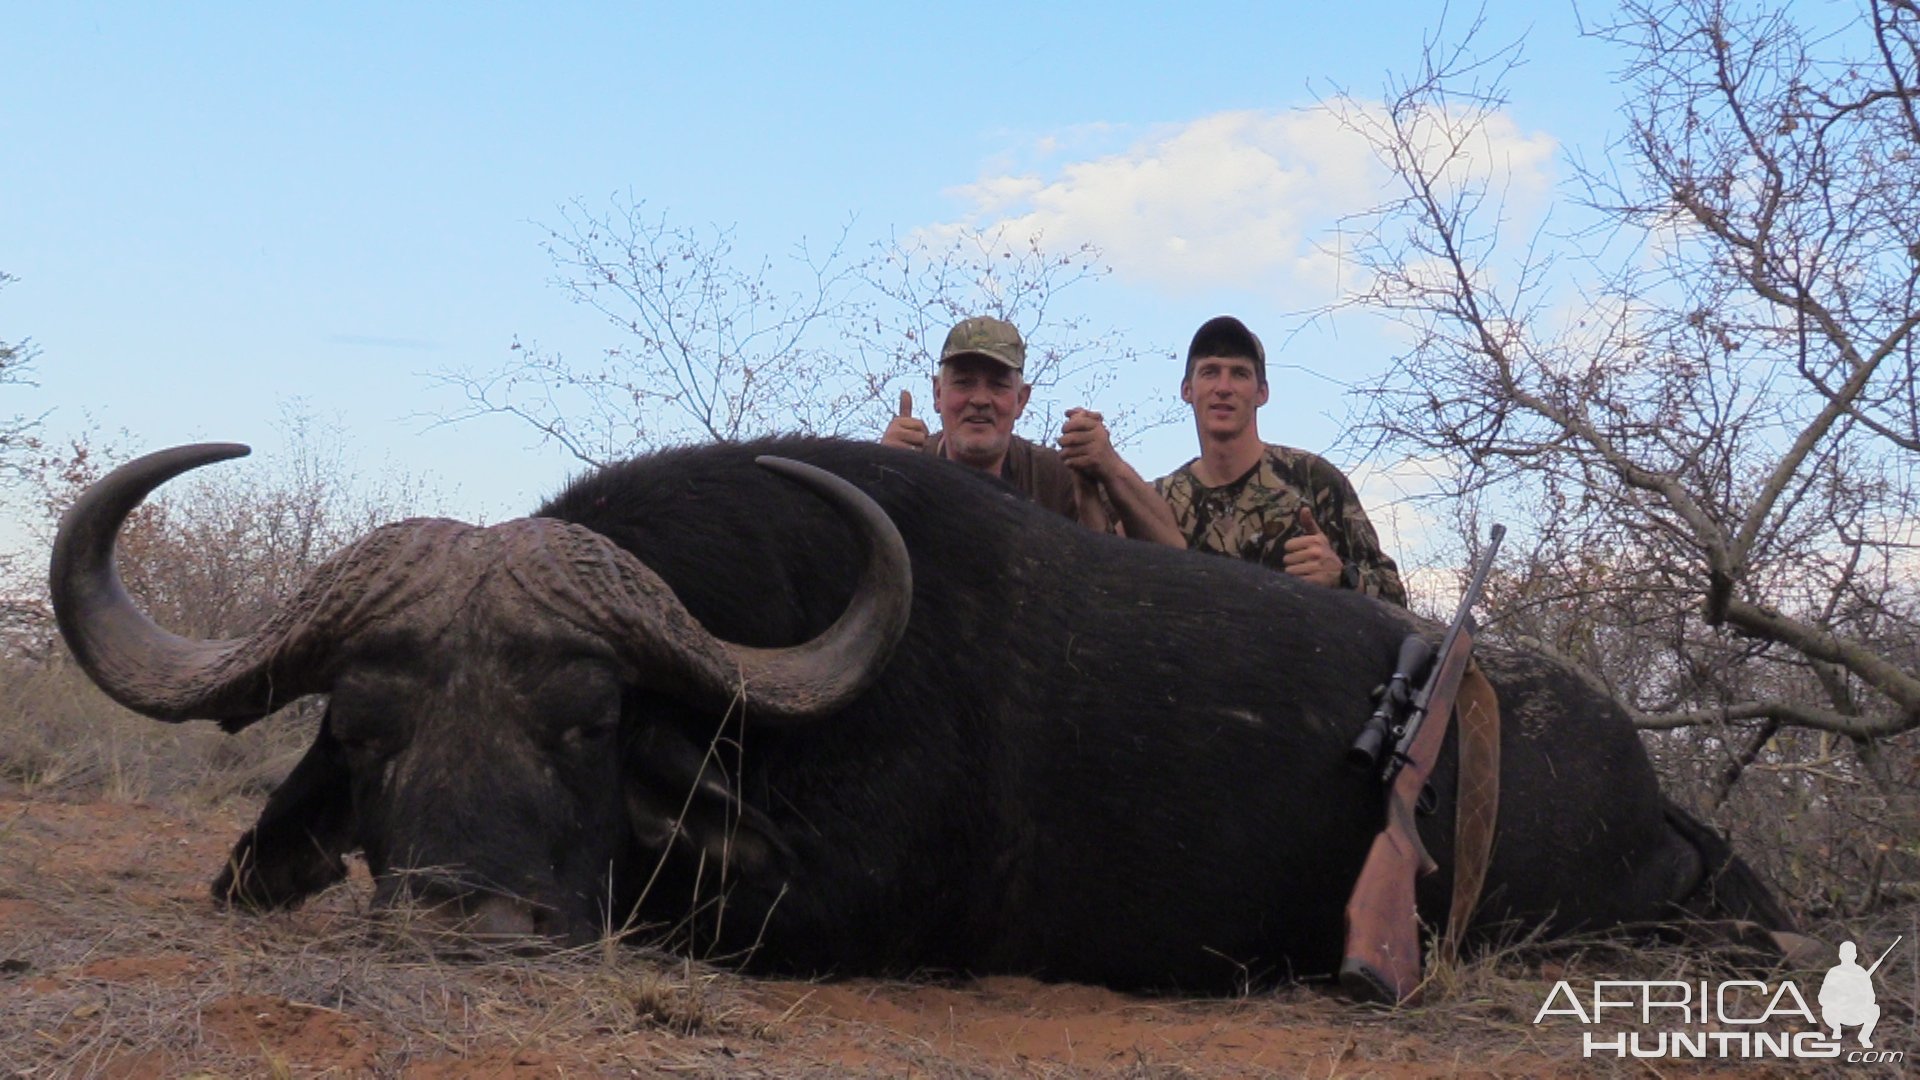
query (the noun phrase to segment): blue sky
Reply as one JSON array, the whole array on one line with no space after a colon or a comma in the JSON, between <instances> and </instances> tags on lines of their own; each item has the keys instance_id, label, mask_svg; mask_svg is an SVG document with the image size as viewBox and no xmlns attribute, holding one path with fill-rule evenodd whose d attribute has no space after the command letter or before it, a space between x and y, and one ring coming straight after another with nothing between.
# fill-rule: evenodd
<instances>
[{"instance_id":1,"label":"blue sky","mask_svg":"<svg viewBox=\"0 0 1920 1080\"><path fill-rule=\"evenodd\" d=\"M0 389L0 414L47 411L52 436L96 426L135 451L199 439L242 440L271 455L290 402L341 428L363 472L393 467L429 478L448 513L497 520L531 508L575 467L526 428L499 417L435 427L460 401L428 373L499 365L514 338L585 356L619 341L555 288L540 241L563 203L628 193L686 226L732 226L741 251L778 257L801 239L831 239L851 218L856 242L956 224L1040 226L1050 241L1099 244L1116 273L1082 295L1089 318L1143 348L1175 349L1210 314L1238 312L1297 366L1261 420L1267 438L1321 450L1335 445L1349 405L1340 388L1383 364L1395 340L1358 313L1295 335L1290 314L1326 301L1335 286L1309 255L1341 214L1379 197L1306 109L1339 87L1365 97L1415 65L1441 4L940 5L8 5L0 6L0 269L20 279L0 293L0 339L39 345L38 389ZM1494 3L1481 39L1491 46L1527 36L1527 65L1511 79L1513 139L1544 186L1569 148L1601 150L1620 113L1605 48L1580 38L1569 4ZM1147 476L1167 472L1194 452L1185 426L1144 437L1128 453ZM1178 367L1117 389L1135 401L1174 396Z\"/></svg>"}]
</instances>

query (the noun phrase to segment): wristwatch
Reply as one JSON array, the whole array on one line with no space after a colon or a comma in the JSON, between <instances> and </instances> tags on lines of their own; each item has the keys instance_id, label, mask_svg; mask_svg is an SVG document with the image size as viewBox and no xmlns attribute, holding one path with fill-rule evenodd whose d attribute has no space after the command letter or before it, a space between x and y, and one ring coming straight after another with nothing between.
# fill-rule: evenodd
<instances>
[{"instance_id":1,"label":"wristwatch","mask_svg":"<svg viewBox=\"0 0 1920 1080\"><path fill-rule=\"evenodd\" d=\"M1360 570L1355 562L1344 562L1339 581L1341 587L1352 590L1358 590L1360 585Z\"/></svg>"}]
</instances>

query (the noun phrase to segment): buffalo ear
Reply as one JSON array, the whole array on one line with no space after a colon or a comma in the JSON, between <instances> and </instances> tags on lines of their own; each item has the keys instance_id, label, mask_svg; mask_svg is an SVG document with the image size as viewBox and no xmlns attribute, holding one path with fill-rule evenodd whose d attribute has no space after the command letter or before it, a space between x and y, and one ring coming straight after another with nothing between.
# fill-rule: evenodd
<instances>
[{"instance_id":1,"label":"buffalo ear","mask_svg":"<svg viewBox=\"0 0 1920 1080\"><path fill-rule=\"evenodd\" d=\"M315 741L289 775L270 796L256 824L240 838L210 890L217 903L257 911L293 907L347 875L344 855L352 849L353 826L349 769L340 746L330 735L330 716L324 717Z\"/></svg>"},{"instance_id":2,"label":"buffalo ear","mask_svg":"<svg viewBox=\"0 0 1920 1080\"><path fill-rule=\"evenodd\" d=\"M757 809L743 802L723 774L719 762L677 733L655 727L636 738L629 748L629 769L624 783L627 814L637 843L656 852L673 845L704 860L752 886L776 889L786 882L795 857L772 820Z\"/></svg>"}]
</instances>

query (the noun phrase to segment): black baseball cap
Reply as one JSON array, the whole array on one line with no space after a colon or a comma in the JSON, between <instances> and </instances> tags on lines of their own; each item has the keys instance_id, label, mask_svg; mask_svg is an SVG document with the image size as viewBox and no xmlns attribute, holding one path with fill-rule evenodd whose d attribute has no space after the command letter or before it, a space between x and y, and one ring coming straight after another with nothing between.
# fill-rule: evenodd
<instances>
[{"instance_id":1,"label":"black baseball cap","mask_svg":"<svg viewBox=\"0 0 1920 1080\"><path fill-rule=\"evenodd\" d=\"M1238 319L1231 316L1223 315L1208 320L1196 332L1189 347L1184 378L1191 378L1195 362L1200 357L1244 357L1253 360L1258 381L1264 385L1267 380L1264 348L1259 338Z\"/></svg>"}]
</instances>

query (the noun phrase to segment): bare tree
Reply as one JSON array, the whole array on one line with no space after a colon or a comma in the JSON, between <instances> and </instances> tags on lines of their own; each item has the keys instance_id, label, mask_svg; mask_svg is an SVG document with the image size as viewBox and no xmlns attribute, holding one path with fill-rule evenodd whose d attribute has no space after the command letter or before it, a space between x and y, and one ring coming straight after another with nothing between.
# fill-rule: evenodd
<instances>
[{"instance_id":1,"label":"bare tree","mask_svg":"<svg viewBox=\"0 0 1920 1080\"><path fill-rule=\"evenodd\" d=\"M1058 429L1066 408L1099 402L1118 445L1188 414L1177 400L1155 405L1102 399L1123 373L1153 359L1166 359L1172 354L1130 346L1116 330L1096 328L1085 316L1061 311L1063 298L1081 291L1109 274L1091 243L1060 252L1047 250L1040 235L1020 236L1002 226L986 231L960 229L938 238L922 235L877 246L861 274L874 297L863 332L853 336L860 356L880 358L868 369L887 373L881 389L900 383L917 392L933 374L933 359L950 327L966 317L988 313L1019 326L1029 346L1025 378L1036 388L1023 424L1033 437L1045 440ZM860 431L883 429L893 402L883 395L866 403Z\"/></svg>"},{"instance_id":2,"label":"bare tree","mask_svg":"<svg viewBox=\"0 0 1920 1080\"><path fill-rule=\"evenodd\" d=\"M1626 132L1600 163L1571 162L1572 180L1542 227L1515 238L1499 141L1516 50L1430 43L1415 76L1390 83L1382 104L1342 96L1329 103L1397 178L1399 194L1356 224L1368 284L1355 301L1391 315L1409 332L1410 345L1369 394L1368 428L1389 447L1458 464L1450 489L1466 518L1494 515L1524 523L1532 554L1495 591L1498 630L1567 657L1632 709L1668 771L1696 782L1703 802L1742 807L1804 838L1772 869L1810 904L1841 910L1915 892L1916 858L1902 823L1914 820L1915 761L1884 746L1920 724L1920 405L1915 340L1920 311L1920 10L1909 0L1873 0L1843 25L1801 26L1786 9L1713 0L1631 0L1592 34L1621 50ZM1770 783L1743 795L1737 782L1758 772Z\"/></svg>"},{"instance_id":3,"label":"bare tree","mask_svg":"<svg viewBox=\"0 0 1920 1080\"><path fill-rule=\"evenodd\" d=\"M20 479L24 474L28 457L39 447L35 435L40 418L25 411L7 413L5 404L0 402L0 482ZM14 342L0 340L0 388L31 386L32 365L38 353L31 339L23 338ZM0 290L17 279L0 271Z\"/></svg>"},{"instance_id":4,"label":"bare tree","mask_svg":"<svg viewBox=\"0 0 1920 1080\"><path fill-rule=\"evenodd\" d=\"M441 377L465 392L471 408L451 419L501 412L524 420L587 464L604 464L643 448L692 438L735 439L776 425L796 403L807 408L787 421L804 430L834 429L849 406L837 397L808 392L836 381L833 332L856 311L847 295L856 278L838 242L818 257L802 243L792 260L807 285L787 291L769 259L746 268L736 264L732 232L718 229L705 233L676 226L638 201L618 200L604 213L577 201L566 207L544 244L557 273L551 282L604 318L620 339L593 360L564 356L515 341L512 361L491 373L448 372Z\"/></svg>"},{"instance_id":5,"label":"bare tree","mask_svg":"<svg viewBox=\"0 0 1920 1080\"><path fill-rule=\"evenodd\" d=\"M1371 217L1360 253L1373 277L1364 298L1414 330L1414 344L1377 388L1374 428L1397 445L1461 462L1455 492L1532 508L1543 563L1559 575L1594 552L1619 553L1618 571L1583 587L1661 600L1642 620L1691 627L1669 679L1630 689L1650 726L1746 722L1811 727L1868 740L1920 726L1920 679L1914 660L1915 453L1920 447L1914 332L1920 325L1920 125L1915 122L1920 15L1911 3L1874 2L1856 25L1815 35L1781 14L1709 0L1627 4L1619 22L1595 32L1626 49L1629 132L1603 166L1577 168L1584 230L1537 235L1513 258L1502 225L1498 169L1487 170L1488 121L1505 106L1501 80L1514 54L1430 48L1417 78L1392 86L1384 108L1335 102L1404 184L1404 194ZM1818 702L1779 694L1715 701L1732 684L1684 675L1737 660L1782 667L1821 691Z\"/></svg>"},{"instance_id":6,"label":"bare tree","mask_svg":"<svg viewBox=\"0 0 1920 1080\"><path fill-rule=\"evenodd\" d=\"M1020 325L1031 343L1029 378L1038 388L1030 428L1050 426L1063 404L1084 404L1140 353L1058 311L1060 298L1106 275L1091 247L1050 254L1038 238L960 230L936 240L921 236L875 244L862 258L848 253L849 229L822 252L800 243L786 262L742 260L731 230L683 228L637 201L617 199L605 213L575 201L544 244L557 272L553 284L606 319L617 340L591 359L514 343L512 361L490 372L445 372L441 378L465 393L469 407L449 420L496 413L519 418L587 464L599 465L677 441L736 440L780 431L871 438L884 428L900 389L921 390L947 327L966 315L992 312ZM1123 415L1114 426L1123 435L1140 424Z\"/></svg>"}]
</instances>

